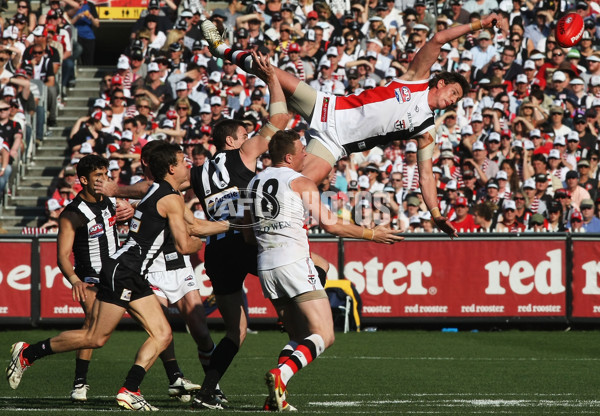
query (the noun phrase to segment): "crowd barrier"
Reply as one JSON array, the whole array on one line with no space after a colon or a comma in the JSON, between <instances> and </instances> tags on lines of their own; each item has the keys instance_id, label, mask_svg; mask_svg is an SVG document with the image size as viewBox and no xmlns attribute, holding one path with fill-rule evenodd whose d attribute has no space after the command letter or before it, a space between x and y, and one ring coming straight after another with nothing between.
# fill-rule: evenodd
<instances>
[{"instance_id":1,"label":"crowd barrier","mask_svg":"<svg viewBox=\"0 0 600 416\"><path fill-rule=\"evenodd\" d=\"M595 321L600 319L600 247L598 235L551 234L491 235L486 236L466 235L454 240L439 236L408 236L405 241L390 246L361 241L332 238L311 238L311 249L331 262L328 279L346 278L353 282L362 300L363 324L424 322L439 323L468 321L501 322L553 321L558 322ZM56 238L27 236L0 238L0 324L29 324L35 326L46 324L81 322L82 309L71 297L70 285L56 266ZM276 314L269 301L263 298L258 278L250 275L245 282L251 321L257 322L275 320ZM212 289L203 267L203 250L192 258L202 297L211 295ZM219 318L218 311L209 318Z\"/></svg>"}]
</instances>

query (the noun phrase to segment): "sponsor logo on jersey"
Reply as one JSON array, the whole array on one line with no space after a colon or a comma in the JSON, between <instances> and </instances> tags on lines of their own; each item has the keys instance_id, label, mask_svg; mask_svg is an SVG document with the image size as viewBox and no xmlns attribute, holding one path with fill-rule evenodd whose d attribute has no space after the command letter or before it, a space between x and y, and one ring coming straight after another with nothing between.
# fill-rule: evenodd
<instances>
[{"instance_id":1,"label":"sponsor logo on jersey","mask_svg":"<svg viewBox=\"0 0 600 416\"><path fill-rule=\"evenodd\" d=\"M406 128L406 124L404 120L396 120L394 124L394 129L397 130L403 130Z\"/></svg>"},{"instance_id":2,"label":"sponsor logo on jersey","mask_svg":"<svg viewBox=\"0 0 600 416\"><path fill-rule=\"evenodd\" d=\"M326 122L328 118L328 113L329 101L330 101L329 97L324 97L323 100L321 115L321 122Z\"/></svg>"},{"instance_id":3,"label":"sponsor logo on jersey","mask_svg":"<svg viewBox=\"0 0 600 416\"><path fill-rule=\"evenodd\" d=\"M194 276L193 275L189 275L183 280L186 281L190 281L194 280Z\"/></svg>"},{"instance_id":4,"label":"sponsor logo on jersey","mask_svg":"<svg viewBox=\"0 0 600 416\"><path fill-rule=\"evenodd\" d=\"M115 225L116 221L116 216L113 216L108 219L109 226L112 227Z\"/></svg>"},{"instance_id":5,"label":"sponsor logo on jersey","mask_svg":"<svg viewBox=\"0 0 600 416\"><path fill-rule=\"evenodd\" d=\"M178 255L178 253L167 253L169 254L165 254L165 260L167 261L171 261L177 259Z\"/></svg>"},{"instance_id":6,"label":"sponsor logo on jersey","mask_svg":"<svg viewBox=\"0 0 600 416\"><path fill-rule=\"evenodd\" d=\"M95 224L90 228L88 232L88 236L91 238L96 238L104 234L104 228L103 224Z\"/></svg>"},{"instance_id":7,"label":"sponsor logo on jersey","mask_svg":"<svg viewBox=\"0 0 600 416\"><path fill-rule=\"evenodd\" d=\"M132 291L128 289L123 289L123 291L120 298L121 300L129 302L131 299L131 297Z\"/></svg>"},{"instance_id":8,"label":"sponsor logo on jersey","mask_svg":"<svg viewBox=\"0 0 600 416\"><path fill-rule=\"evenodd\" d=\"M141 221L137 219L133 218L130 223L130 232L134 232L137 233L141 224Z\"/></svg>"},{"instance_id":9,"label":"sponsor logo on jersey","mask_svg":"<svg viewBox=\"0 0 600 416\"><path fill-rule=\"evenodd\" d=\"M210 211L218 209L222 204L228 201L240 199L240 193L238 188L234 186L223 191L209 196L210 197L205 198L205 203L208 210Z\"/></svg>"}]
</instances>

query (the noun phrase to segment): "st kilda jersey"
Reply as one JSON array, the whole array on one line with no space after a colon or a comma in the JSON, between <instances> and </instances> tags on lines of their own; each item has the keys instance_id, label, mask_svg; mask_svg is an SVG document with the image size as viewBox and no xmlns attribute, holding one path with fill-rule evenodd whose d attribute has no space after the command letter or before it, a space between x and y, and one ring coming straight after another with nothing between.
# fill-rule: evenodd
<instances>
[{"instance_id":1,"label":"st kilda jersey","mask_svg":"<svg viewBox=\"0 0 600 416\"><path fill-rule=\"evenodd\" d=\"M243 217L243 207L238 208L238 204L250 181L256 174L247 168L241 158L239 149L217 152L212 159L208 160L201 166L191 168L191 183L195 194L199 199L207 219L214 221L228 220L237 216ZM219 240L230 234L239 233L236 229L207 238L207 245L214 239Z\"/></svg>"},{"instance_id":2,"label":"st kilda jersey","mask_svg":"<svg viewBox=\"0 0 600 416\"><path fill-rule=\"evenodd\" d=\"M410 81L395 79L386 85L362 91L358 94L337 97L329 94L318 94L313 116L308 133L309 137L323 135L329 136L339 146L343 148L347 154L364 151L379 145L384 145L394 140L407 140L424 133L433 128L435 124L433 112L430 108L427 100L429 91L428 80Z\"/></svg>"},{"instance_id":3,"label":"st kilda jersey","mask_svg":"<svg viewBox=\"0 0 600 416\"><path fill-rule=\"evenodd\" d=\"M90 283L97 283L102 266L104 261L118 249L119 244L116 222L115 198L105 198L101 201L96 203L86 202L79 193L61 214L61 218L69 219L75 231L73 246L75 265L74 271L79 278Z\"/></svg>"},{"instance_id":4,"label":"st kilda jersey","mask_svg":"<svg viewBox=\"0 0 600 416\"><path fill-rule=\"evenodd\" d=\"M161 254L166 244L172 238L167 218L161 216L157 210L157 204L159 200L174 193L179 197L179 193L167 181L160 181L153 184L137 207L130 223L128 238L123 245L111 258L115 259L123 266L145 277L156 256Z\"/></svg>"}]
</instances>

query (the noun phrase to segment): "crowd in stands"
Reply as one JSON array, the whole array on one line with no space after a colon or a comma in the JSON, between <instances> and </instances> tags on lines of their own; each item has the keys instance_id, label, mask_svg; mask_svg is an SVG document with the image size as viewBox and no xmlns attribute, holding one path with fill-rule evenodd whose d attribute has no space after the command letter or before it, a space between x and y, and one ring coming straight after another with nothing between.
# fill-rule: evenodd
<instances>
[{"instance_id":1,"label":"crowd in stands","mask_svg":"<svg viewBox=\"0 0 600 416\"><path fill-rule=\"evenodd\" d=\"M202 0L185 0L179 4L150 0L148 8L132 26L130 43L117 60L114 72L105 75L87 116L82 116L72 128L68 144L72 164L64 169L52 200L63 206L79 191L74 169L79 158L92 152L109 157L111 179L125 186L141 179L140 150L149 140L167 140L181 144L192 163L200 165L216 151L210 135L215 124L226 118L242 119L251 137L268 119L269 93L265 83L228 62L213 58L201 36L200 23L205 17L226 29L225 36L234 48L261 50L277 66L296 75L316 89L338 95L356 94L382 85L403 74L416 53L436 31L475 20L495 10L507 30L479 30L445 45L430 72L459 71L472 85L458 104L436 115L436 147L433 157L442 214L450 218L459 232L533 232L553 231L600 232L599 164L600 91L600 6L594 1L571 1L467 0L433 1L415 0L360 0L332 1L230 0L226 8L210 10ZM337 163L329 178L319 185L323 200L339 215L366 226L387 222L403 232L432 232L435 227L420 195L415 141L399 141L347 156ZM71 8L88 2L52 1L50 10L36 21L17 14L3 30L11 52L0 50L7 60L1 64L15 75L5 84L3 96L16 94L20 103L27 104L25 81L35 76L47 81L57 72L62 58L63 86L72 81L72 64L64 65L71 51L65 45L56 59L48 55L71 25L65 24ZM559 17L570 10L582 15L586 24L583 38L575 48L561 48L554 37L554 26ZM92 16L77 39L83 51L93 50L93 42L88 39L95 22ZM185 200L197 216L202 215L198 199L188 192ZM302 134L309 126L298 115L288 125ZM4 116L2 105L13 105L13 97L0 102L0 125ZM259 170L271 164L268 153L259 160ZM39 50L53 65L40 65ZM55 122L55 109L49 108L48 124Z\"/></svg>"}]
</instances>

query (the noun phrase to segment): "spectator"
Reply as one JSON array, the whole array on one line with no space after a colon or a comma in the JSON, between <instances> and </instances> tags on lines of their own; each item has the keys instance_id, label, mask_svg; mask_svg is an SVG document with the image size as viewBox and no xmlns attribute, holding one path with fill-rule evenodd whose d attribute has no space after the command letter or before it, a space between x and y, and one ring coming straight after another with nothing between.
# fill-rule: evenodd
<instances>
[{"instance_id":1,"label":"spectator","mask_svg":"<svg viewBox=\"0 0 600 416\"><path fill-rule=\"evenodd\" d=\"M566 177L566 181L565 188L569 191L571 200L571 206L576 210L580 211L580 204L582 200L586 199L590 199L590 195L588 191L579 185L579 174L575 171L571 171L567 172Z\"/></svg>"},{"instance_id":2,"label":"spectator","mask_svg":"<svg viewBox=\"0 0 600 416\"><path fill-rule=\"evenodd\" d=\"M81 59L83 65L94 65L95 45L95 35L94 30L100 26L100 21L94 4L89 2L86 0L75 0L79 6L66 11L71 20L72 24L74 24L77 30L77 40L82 49Z\"/></svg>"},{"instance_id":3,"label":"spectator","mask_svg":"<svg viewBox=\"0 0 600 416\"><path fill-rule=\"evenodd\" d=\"M594 211L595 205L593 199L583 199L580 204L582 219L582 228L588 233L600 233L600 219L594 215Z\"/></svg>"},{"instance_id":4,"label":"spectator","mask_svg":"<svg viewBox=\"0 0 600 416\"><path fill-rule=\"evenodd\" d=\"M521 232L525 230L525 226L521 223L516 220L516 208L515 201L511 200L505 200L503 204L502 213L502 220L497 224L496 228L496 232L506 232L510 233Z\"/></svg>"},{"instance_id":5,"label":"spectator","mask_svg":"<svg viewBox=\"0 0 600 416\"><path fill-rule=\"evenodd\" d=\"M464 197L461 196L456 199L454 206L455 212L454 218L451 223L459 232L474 232L477 228L472 215L468 213L469 207L468 200Z\"/></svg>"}]
</instances>

